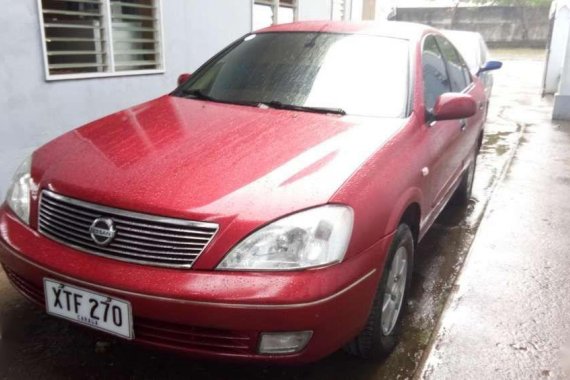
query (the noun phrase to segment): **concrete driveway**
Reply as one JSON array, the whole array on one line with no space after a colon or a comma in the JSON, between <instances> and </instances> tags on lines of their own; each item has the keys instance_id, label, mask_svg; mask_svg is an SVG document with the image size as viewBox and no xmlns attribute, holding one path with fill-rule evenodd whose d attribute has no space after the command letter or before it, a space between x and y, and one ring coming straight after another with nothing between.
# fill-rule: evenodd
<instances>
[{"instance_id":1,"label":"concrete driveway","mask_svg":"<svg viewBox=\"0 0 570 380\"><path fill-rule=\"evenodd\" d=\"M519 104L506 107L502 115L522 126L523 135L513 161L489 203L488 208L456 286L457 291L452 296L435 335L434 344L422 374L422 379L570 379L570 254L570 207L568 201L570 193L570 122L551 121L552 98L540 98L537 88L538 78L528 75L522 75L517 78L517 86L511 89ZM527 61L524 65L527 73L537 72L539 66Z\"/></svg>"},{"instance_id":2,"label":"concrete driveway","mask_svg":"<svg viewBox=\"0 0 570 380\"><path fill-rule=\"evenodd\" d=\"M422 363L443 309L476 233L489 200L515 154L522 135L521 125L512 116L518 107L524 108L521 97L528 96L528 82L520 81L519 77L533 76L532 86L537 92L542 70L542 54L532 51L521 54L510 52L504 70L496 74L496 81L483 149L479 158L473 200L467 208L448 208L419 246L413 287L404 322L406 326L401 342L394 353L383 362L364 362L339 352L317 363L301 367L281 367L204 362L146 349L101 335L48 316L27 301L12 288L3 274L0 275L0 379L45 378L147 378L270 379L325 378L352 379L411 378Z\"/></svg>"}]
</instances>

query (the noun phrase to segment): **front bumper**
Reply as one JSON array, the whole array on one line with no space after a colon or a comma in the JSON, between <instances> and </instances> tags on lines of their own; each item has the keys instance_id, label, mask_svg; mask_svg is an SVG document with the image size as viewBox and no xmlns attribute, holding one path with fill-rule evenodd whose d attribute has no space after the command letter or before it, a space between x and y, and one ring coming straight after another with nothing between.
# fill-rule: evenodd
<instances>
[{"instance_id":1,"label":"front bumper","mask_svg":"<svg viewBox=\"0 0 570 380\"><path fill-rule=\"evenodd\" d=\"M22 224L5 207L0 212L0 259L13 285L34 302L43 305L43 277L51 278L127 300L131 303L134 316L135 342L201 357L292 363L307 362L317 360L335 351L346 343L360 331L366 321L384 261L384 256L392 237L388 236L366 251L343 263L325 268L296 272L226 272L168 269L126 263L77 251L48 239ZM286 355L259 355L257 349L261 332L284 332L313 330L313 337L302 352Z\"/></svg>"}]
</instances>

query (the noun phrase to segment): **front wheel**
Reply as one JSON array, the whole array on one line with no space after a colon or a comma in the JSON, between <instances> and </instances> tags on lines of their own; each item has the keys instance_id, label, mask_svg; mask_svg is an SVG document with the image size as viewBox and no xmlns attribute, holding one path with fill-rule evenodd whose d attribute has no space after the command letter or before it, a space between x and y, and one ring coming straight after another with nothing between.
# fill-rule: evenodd
<instances>
[{"instance_id":1,"label":"front wheel","mask_svg":"<svg viewBox=\"0 0 570 380\"><path fill-rule=\"evenodd\" d=\"M385 356L393 350L396 344L401 322L402 312L404 307L411 278L413 263L414 247L413 236L409 227L401 223L397 231L389 251L383 274L373 302L372 308L365 327L361 333L344 348L350 354L363 358L380 358Z\"/></svg>"},{"instance_id":2,"label":"front wheel","mask_svg":"<svg viewBox=\"0 0 570 380\"><path fill-rule=\"evenodd\" d=\"M460 184L456 191L455 195L455 199L456 203L466 205L471 198L474 180L476 169L477 151L473 156L470 164L463 174Z\"/></svg>"}]
</instances>

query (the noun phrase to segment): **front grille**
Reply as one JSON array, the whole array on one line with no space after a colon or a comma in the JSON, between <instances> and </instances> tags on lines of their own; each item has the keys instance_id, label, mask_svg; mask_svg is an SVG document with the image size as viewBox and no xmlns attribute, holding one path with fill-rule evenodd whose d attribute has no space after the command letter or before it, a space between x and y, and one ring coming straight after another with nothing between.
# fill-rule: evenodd
<instances>
[{"instance_id":1,"label":"front grille","mask_svg":"<svg viewBox=\"0 0 570 380\"><path fill-rule=\"evenodd\" d=\"M24 279L11 270L7 266L2 266L9 280L15 288L21 292L25 297L29 299L35 303L42 305L44 304L44 294L43 289L38 287L30 282Z\"/></svg>"},{"instance_id":2,"label":"front grille","mask_svg":"<svg viewBox=\"0 0 570 380\"><path fill-rule=\"evenodd\" d=\"M181 325L155 321L145 319L135 318L135 333L137 341L169 349L210 351L210 352L242 355L255 353L257 340L255 334L251 333Z\"/></svg>"},{"instance_id":3,"label":"front grille","mask_svg":"<svg viewBox=\"0 0 570 380\"><path fill-rule=\"evenodd\" d=\"M218 224L154 216L107 207L70 198L45 190L41 194L39 210L39 232L61 243L89 253L141 264L181 268L189 268L211 241L218 229ZM115 229L115 236L105 244L97 243L89 230L96 219L110 219Z\"/></svg>"}]
</instances>

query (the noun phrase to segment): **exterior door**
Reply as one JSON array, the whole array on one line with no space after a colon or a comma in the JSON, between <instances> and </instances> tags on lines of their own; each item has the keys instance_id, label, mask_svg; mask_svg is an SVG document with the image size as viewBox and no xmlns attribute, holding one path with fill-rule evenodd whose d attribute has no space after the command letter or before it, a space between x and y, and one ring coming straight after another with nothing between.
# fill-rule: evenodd
<instances>
[{"instance_id":1,"label":"exterior door","mask_svg":"<svg viewBox=\"0 0 570 380\"><path fill-rule=\"evenodd\" d=\"M445 60L450 81L452 92L463 93L471 95L476 101L479 108L479 112L469 118L464 119L459 121L461 133L459 139L456 153L457 157L454 159L458 164L456 176L460 176L464 168L470 161L474 152L473 149L478 140L479 134L481 130L480 126L484 121L484 110L486 103L483 87L481 83L474 82L469 69L461 56L453 45L444 36L437 36L436 39Z\"/></svg>"},{"instance_id":2,"label":"exterior door","mask_svg":"<svg viewBox=\"0 0 570 380\"><path fill-rule=\"evenodd\" d=\"M426 142L429 146L430 158L427 165L423 170L425 176L427 172L429 187L425 194L429 199L431 207L430 214L435 212L446 198L454 183L458 169L461 165L461 158L458 154L458 147L462 133L460 120L431 121L429 117L439 96L452 91L451 84L445 60L434 35L428 35L424 41L422 52L422 61L425 109L426 109Z\"/></svg>"}]
</instances>

